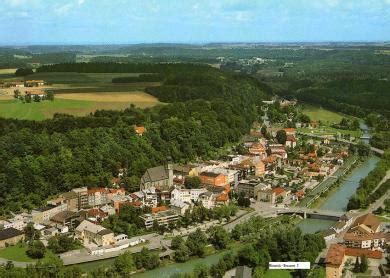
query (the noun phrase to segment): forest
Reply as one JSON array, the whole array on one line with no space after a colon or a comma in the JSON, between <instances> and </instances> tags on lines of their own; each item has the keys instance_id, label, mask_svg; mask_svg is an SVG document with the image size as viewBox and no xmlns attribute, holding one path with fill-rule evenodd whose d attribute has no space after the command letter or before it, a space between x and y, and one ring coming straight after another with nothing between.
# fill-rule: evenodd
<instances>
[{"instance_id":1,"label":"forest","mask_svg":"<svg viewBox=\"0 0 390 278\"><path fill-rule=\"evenodd\" d=\"M218 149L229 143L236 142L241 136L249 131L251 125L258 117L257 105L267 96L256 80L231 73L223 72L207 66L179 65L170 67L170 76L161 87L155 87L153 94L164 99L168 104L145 110L130 107L122 111L98 111L86 117L74 117L67 115L57 115L52 119L39 122L8 119L0 119L0 215L23 210L29 210L42 204L46 198L79 186L108 186L113 176L117 175L120 168L128 168L128 176L123 179L126 189L132 192L139 189L139 179L147 168L171 161L178 162L194 161L199 158L211 158L216 156ZM80 71L93 66L82 64L44 66L46 70L57 70L62 67ZM162 95L165 86L176 86L183 95L167 96ZM136 136L133 127L136 123L145 125L147 131L142 137ZM167 65L144 65L152 71L158 72ZM206 94L216 87L220 87L221 94ZM102 66L101 71L116 65L111 64ZM134 66L138 72L140 66ZM185 70L191 74L185 75Z\"/></svg>"}]
</instances>

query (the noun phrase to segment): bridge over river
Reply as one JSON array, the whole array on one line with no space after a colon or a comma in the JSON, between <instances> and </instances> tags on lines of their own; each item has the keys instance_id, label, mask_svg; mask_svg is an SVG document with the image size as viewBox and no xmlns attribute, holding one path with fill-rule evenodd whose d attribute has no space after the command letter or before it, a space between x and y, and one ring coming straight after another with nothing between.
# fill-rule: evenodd
<instances>
[{"instance_id":1,"label":"bridge over river","mask_svg":"<svg viewBox=\"0 0 390 278\"><path fill-rule=\"evenodd\" d=\"M290 208L286 209L276 210L276 214L280 215L282 214L299 215L305 218L323 219L330 220L338 221L345 213L346 212L338 211L324 210L318 209L298 208Z\"/></svg>"}]
</instances>

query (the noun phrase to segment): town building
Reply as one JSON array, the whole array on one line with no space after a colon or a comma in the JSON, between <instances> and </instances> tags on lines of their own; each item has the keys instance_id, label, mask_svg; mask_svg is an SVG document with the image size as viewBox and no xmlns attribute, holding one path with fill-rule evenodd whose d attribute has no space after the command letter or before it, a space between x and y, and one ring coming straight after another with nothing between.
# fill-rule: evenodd
<instances>
[{"instance_id":1,"label":"town building","mask_svg":"<svg viewBox=\"0 0 390 278\"><path fill-rule=\"evenodd\" d=\"M98 246L105 246L117 243L116 242L114 234L111 230L105 228L99 225L97 225L87 220L83 220L76 228L75 231L75 237L80 240L86 245L91 244L95 244Z\"/></svg>"},{"instance_id":2,"label":"town building","mask_svg":"<svg viewBox=\"0 0 390 278\"><path fill-rule=\"evenodd\" d=\"M181 201L182 200L172 200L171 198L170 206L171 210L176 213L180 215L184 215L187 210L190 209L191 205L190 203Z\"/></svg>"},{"instance_id":3,"label":"town building","mask_svg":"<svg viewBox=\"0 0 390 278\"><path fill-rule=\"evenodd\" d=\"M169 191L169 190L173 185L173 172L172 165L169 164L164 166L159 166L147 169L141 179L140 190L144 190L153 187L160 190L161 191Z\"/></svg>"},{"instance_id":4,"label":"town building","mask_svg":"<svg viewBox=\"0 0 390 278\"><path fill-rule=\"evenodd\" d=\"M376 216L370 213L364 215L357 218L351 226L349 230L345 233L344 238L344 242L346 246L354 248L370 249L374 249L383 248L386 244L386 236L381 230L380 220Z\"/></svg>"},{"instance_id":5,"label":"town building","mask_svg":"<svg viewBox=\"0 0 390 278\"><path fill-rule=\"evenodd\" d=\"M14 228L7 228L0 231L0 248L3 248L8 246L9 245L14 245L18 243L20 241L24 240L25 236L24 232L21 231Z\"/></svg>"},{"instance_id":6,"label":"town building","mask_svg":"<svg viewBox=\"0 0 390 278\"><path fill-rule=\"evenodd\" d=\"M59 205L54 205L48 204L47 206L35 209L31 211L32 218L32 222L37 223L43 223L49 221L51 217L62 211L68 210L67 209L67 204L63 203Z\"/></svg>"},{"instance_id":7,"label":"town building","mask_svg":"<svg viewBox=\"0 0 390 278\"><path fill-rule=\"evenodd\" d=\"M174 200L179 200L183 202L188 202L188 203L192 202L196 202L199 198L200 195L208 191L204 188L194 189L189 189L175 188L171 193L171 203L173 199Z\"/></svg>"},{"instance_id":8,"label":"town building","mask_svg":"<svg viewBox=\"0 0 390 278\"><path fill-rule=\"evenodd\" d=\"M337 244L331 244L327 253L325 261L326 265L326 277L329 278L341 278L342 276L342 271L344 266L345 260L345 247L341 245Z\"/></svg>"},{"instance_id":9,"label":"town building","mask_svg":"<svg viewBox=\"0 0 390 278\"><path fill-rule=\"evenodd\" d=\"M236 190L238 194L243 194L248 197L251 198L257 197L257 195L258 191L263 190L269 189L271 187L270 186L260 182L256 180L241 180L237 186L237 188Z\"/></svg>"},{"instance_id":10,"label":"town building","mask_svg":"<svg viewBox=\"0 0 390 278\"><path fill-rule=\"evenodd\" d=\"M179 219L179 215L175 212L171 210L162 210L164 211L160 211L153 213L145 214L141 216L140 217L142 221L143 221L146 228L149 229L153 227L153 223L157 220L158 225L164 226L168 226L170 222L175 222Z\"/></svg>"},{"instance_id":11,"label":"town building","mask_svg":"<svg viewBox=\"0 0 390 278\"><path fill-rule=\"evenodd\" d=\"M217 173L211 172L202 172L199 177L200 177L202 184L207 185L219 187L223 187L227 185L228 183L228 179L226 175L224 174Z\"/></svg>"}]
</instances>

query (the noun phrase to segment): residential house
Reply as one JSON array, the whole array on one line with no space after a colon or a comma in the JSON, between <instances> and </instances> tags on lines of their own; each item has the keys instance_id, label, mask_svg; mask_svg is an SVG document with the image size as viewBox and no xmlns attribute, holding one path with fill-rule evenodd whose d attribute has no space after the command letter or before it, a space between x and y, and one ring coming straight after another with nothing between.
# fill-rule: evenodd
<instances>
[{"instance_id":1,"label":"residential house","mask_svg":"<svg viewBox=\"0 0 390 278\"><path fill-rule=\"evenodd\" d=\"M184 214L191 206L191 204L187 202L184 202L180 200L172 200L171 198L170 206L171 210L179 215L184 215Z\"/></svg>"},{"instance_id":2,"label":"residential house","mask_svg":"<svg viewBox=\"0 0 390 278\"><path fill-rule=\"evenodd\" d=\"M49 219L58 213L67 210L67 204L63 203L57 206L48 204L47 206L35 209L31 211L32 218L32 222L37 223L41 223L51 220Z\"/></svg>"},{"instance_id":3,"label":"residential house","mask_svg":"<svg viewBox=\"0 0 390 278\"><path fill-rule=\"evenodd\" d=\"M20 241L24 240L25 236L24 232L21 231L14 228L7 228L0 231L0 248L2 248L6 247L10 245L14 245L18 243Z\"/></svg>"},{"instance_id":4,"label":"residential house","mask_svg":"<svg viewBox=\"0 0 390 278\"><path fill-rule=\"evenodd\" d=\"M144 190L153 187L162 191L169 191L169 190L173 185L173 171L172 166L170 164L163 166L159 166L147 169L145 173L142 177L141 179L140 190Z\"/></svg>"},{"instance_id":5,"label":"residential house","mask_svg":"<svg viewBox=\"0 0 390 278\"><path fill-rule=\"evenodd\" d=\"M241 180L238 185L236 189L236 190L238 194L243 194L248 197L251 198L257 197L257 195L258 191L263 190L270 188L270 186L262 183L258 181L254 180Z\"/></svg>"},{"instance_id":6,"label":"residential house","mask_svg":"<svg viewBox=\"0 0 390 278\"><path fill-rule=\"evenodd\" d=\"M199 198L200 195L208 191L204 188L194 189L187 189L175 188L171 193L171 203L173 199L174 200L179 200L183 202L188 202L188 203L192 202L196 202Z\"/></svg>"},{"instance_id":7,"label":"residential house","mask_svg":"<svg viewBox=\"0 0 390 278\"><path fill-rule=\"evenodd\" d=\"M135 125L134 128L135 133L139 136L143 136L144 132L145 134L146 128L143 126L139 126Z\"/></svg>"},{"instance_id":8,"label":"residential house","mask_svg":"<svg viewBox=\"0 0 390 278\"><path fill-rule=\"evenodd\" d=\"M267 155L265 146L260 142L255 142L249 147L248 151L250 155L259 156L260 156L261 159L264 159Z\"/></svg>"},{"instance_id":9,"label":"residential house","mask_svg":"<svg viewBox=\"0 0 390 278\"><path fill-rule=\"evenodd\" d=\"M287 135L287 140L286 138L285 146L288 148L295 148L297 144L296 139L294 135Z\"/></svg>"},{"instance_id":10,"label":"residential house","mask_svg":"<svg viewBox=\"0 0 390 278\"><path fill-rule=\"evenodd\" d=\"M202 172L199 177L200 177L202 184L219 187L223 187L227 185L228 183L228 178L225 174L210 172Z\"/></svg>"},{"instance_id":11,"label":"residential house","mask_svg":"<svg viewBox=\"0 0 390 278\"><path fill-rule=\"evenodd\" d=\"M210 209L214 207L215 207L215 194L211 193L213 192L206 191L208 192L203 193L199 196L199 200L203 207L208 208L206 209Z\"/></svg>"},{"instance_id":12,"label":"residential house","mask_svg":"<svg viewBox=\"0 0 390 278\"><path fill-rule=\"evenodd\" d=\"M60 195L60 198L63 198L64 202L67 206L67 209L71 211L77 211L78 209L78 196L75 192L71 191L69 192L67 192Z\"/></svg>"},{"instance_id":13,"label":"residential house","mask_svg":"<svg viewBox=\"0 0 390 278\"><path fill-rule=\"evenodd\" d=\"M105 228L99 225L97 225L87 220L84 220L76 227L75 232L75 237L80 240L86 244L95 244L99 246L105 246L115 244L116 242L114 234L111 230Z\"/></svg>"},{"instance_id":14,"label":"residential house","mask_svg":"<svg viewBox=\"0 0 390 278\"><path fill-rule=\"evenodd\" d=\"M77 196L77 206L78 210L85 208L86 208L89 206L89 202L88 191L87 187L82 187L80 188L75 188L70 191L74 192Z\"/></svg>"},{"instance_id":15,"label":"residential house","mask_svg":"<svg viewBox=\"0 0 390 278\"><path fill-rule=\"evenodd\" d=\"M187 177L191 177L198 176L199 174L199 168L197 165L193 165L189 164L185 165L174 164L172 168L173 168L173 179L175 183L184 184L185 178Z\"/></svg>"},{"instance_id":16,"label":"residential house","mask_svg":"<svg viewBox=\"0 0 390 278\"><path fill-rule=\"evenodd\" d=\"M43 80L28 80L24 81L25 88L26 87L36 87L45 85L45 81Z\"/></svg>"},{"instance_id":17,"label":"residential house","mask_svg":"<svg viewBox=\"0 0 390 278\"><path fill-rule=\"evenodd\" d=\"M107 196L108 190L105 188L92 188L87 190L88 196L88 203L90 207L100 206L109 203L109 200Z\"/></svg>"},{"instance_id":18,"label":"residential house","mask_svg":"<svg viewBox=\"0 0 390 278\"><path fill-rule=\"evenodd\" d=\"M115 213L115 208L112 206L107 204L105 205L101 207L100 206L100 210L110 216L111 215L115 215L116 211Z\"/></svg>"},{"instance_id":19,"label":"residential house","mask_svg":"<svg viewBox=\"0 0 390 278\"><path fill-rule=\"evenodd\" d=\"M349 247L367 249L374 249L383 248L386 244L386 235L381 231L380 220L374 215L370 213L364 215L357 218L351 226L349 230L345 233L344 238L344 243Z\"/></svg>"},{"instance_id":20,"label":"residential house","mask_svg":"<svg viewBox=\"0 0 390 278\"><path fill-rule=\"evenodd\" d=\"M274 204L276 200L275 192L271 189L264 189L266 190L261 190L257 192L257 200L260 201L264 202L268 202L272 204Z\"/></svg>"},{"instance_id":21,"label":"residential house","mask_svg":"<svg viewBox=\"0 0 390 278\"><path fill-rule=\"evenodd\" d=\"M329 278L341 278L342 276L342 271L344 266L345 260L345 251L346 251L344 246L337 244L331 244L327 253L325 261L326 267L326 277Z\"/></svg>"},{"instance_id":22,"label":"residential house","mask_svg":"<svg viewBox=\"0 0 390 278\"><path fill-rule=\"evenodd\" d=\"M82 218L80 214L76 212L67 210L66 210L58 213L51 217L50 221L54 223L69 227L69 229L73 230L81 221Z\"/></svg>"},{"instance_id":23,"label":"residential house","mask_svg":"<svg viewBox=\"0 0 390 278\"><path fill-rule=\"evenodd\" d=\"M140 216L141 220L143 221L145 226L147 229L152 228L155 221L157 221L158 225L164 226L168 226L170 222L174 223L179 219L179 215L175 212L172 210L165 210L163 211L158 211L154 213L146 214Z\"/></svg>"}]
</instances>

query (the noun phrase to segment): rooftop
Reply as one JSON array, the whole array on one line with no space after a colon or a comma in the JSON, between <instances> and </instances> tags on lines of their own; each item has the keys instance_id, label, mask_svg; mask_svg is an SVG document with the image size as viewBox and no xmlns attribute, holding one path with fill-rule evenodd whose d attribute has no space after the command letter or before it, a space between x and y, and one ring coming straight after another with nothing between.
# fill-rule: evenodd
<instances>
[{"instance_id":1,"label":"rooftop","mask_svg":"<svg viewBox=\"0 0 390 278\"><path fill-rule=\"evenodd\" d=\"M345 247L341 245L337 244L331 244L329 249L327 253L325 261L327 265L338 266L342 265L345 253Z\"/></svg>"},{"instance_id":2,"label":"rooftop","mask_svg":"<svg viewBox=\"0 0 390 278\"><path fill-rule=\"evenodd\" d=\"M24 234L24 232L23 232L11 227L0 231L0 240L4 240L9 239L14 237L19 236Z\"/></svg>"}]
</instances>

